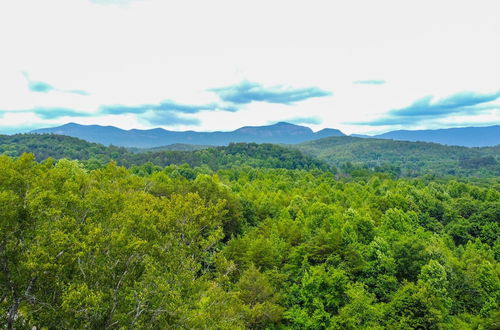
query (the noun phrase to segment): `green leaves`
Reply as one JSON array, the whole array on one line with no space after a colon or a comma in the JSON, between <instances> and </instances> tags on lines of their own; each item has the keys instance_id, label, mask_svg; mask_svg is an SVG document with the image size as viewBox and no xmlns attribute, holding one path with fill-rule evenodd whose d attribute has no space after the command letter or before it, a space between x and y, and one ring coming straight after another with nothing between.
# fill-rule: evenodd
<instances>
[{"instance_id":1,"label":"green leaves","mask_svg":"<svg viewBox=\"0 0 500 330\"><path fill-rule=\"evenodd\" d=\"M500 284L498 268L500 245L498 237L499 193L495 189L454 182L444 184L422 180L393 180L377 176L365 181L337 181L332 173L318 170L257 169L242 166L213 173L209 168L193 168L187 165L158 168L149 163L130 171L113 163L90 170L71 160L35 162L32 155L25 155L15 159L0 155L0 323L12 328L176 328L243 329L247 328L346 329L409 328L495 328L498 315ZM243 159L240 153L256 154L262 152L276 161L278 148L232 145L223 157ZM209 162L215 154L205 149L201 155Z\"/></svg>"}]
</instances>

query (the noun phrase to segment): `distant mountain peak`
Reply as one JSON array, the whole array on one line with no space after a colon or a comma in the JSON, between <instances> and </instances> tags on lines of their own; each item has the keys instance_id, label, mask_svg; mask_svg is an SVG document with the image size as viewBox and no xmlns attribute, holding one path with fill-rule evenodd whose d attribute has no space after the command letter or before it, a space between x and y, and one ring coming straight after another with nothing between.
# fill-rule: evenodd
<instances>
[{"instance_id":1,"label":"distant mountain peak","mask_svg":"<svg viewBox=\"0 0 500 330\"><path fill-rule=\"evenodd\" d=\"M315 133L315 135L317 139L322 138L334 136L345 136L345 134L340 131L341 130L329 128L325 128Z\"/></svg>"},{"instance_id":2,"label":"distant mountain peak","mask_svg":"<svg viewBox=\"0 0 500 330\"><path fill-rule=\"evenodd\" d=\"M271 125L261 126L246 126L238 129L233 132L236 132L253 135L269 136L286 135L308 135L313 134L313 131L308 127L292 124L284 122L280 122Z\"/></svg>"},{"instance_id":3,"label":"distant mountain peak","mask_svg":"<svg viewBox=\"0 0 500 330\"><path fill-rule=\"evenodd\" d=\"M70 123L67 123L63 125L59 126L59 128L68 127L78 127L83 126L85 125L81 125L73 122L68 122Z\"/></svg>"}]
</instances>

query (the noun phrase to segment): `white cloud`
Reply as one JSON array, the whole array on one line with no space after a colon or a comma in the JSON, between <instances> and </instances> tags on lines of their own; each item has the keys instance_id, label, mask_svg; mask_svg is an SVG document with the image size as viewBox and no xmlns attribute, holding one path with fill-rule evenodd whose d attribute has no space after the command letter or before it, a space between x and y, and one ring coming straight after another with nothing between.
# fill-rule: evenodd
<instances>
[{"instance_id":1,"label":"white cloud","mask_svg":"<svg viewBox=\"0 0 500 330\"><path fill-rule=\"evenodd\" d=\"M312 128L335 127L351 132L369 132L382 127L354 126L346 123L383 115L392 109L401 108L426 95L444 96L463 91L482 92L500 89L500 35L500 21L497 17L500 7L498 1L369 1L195 1L136 0L130 1L45 0L18 0L0 2L0 38L2 45L0 56L0 110L54 106L95 113L100 105L119 104L133 105L157 103L165 99L188 104L202 104L217 101L216 97L206 89L234 84L244 80L255 81L266 86L285 85L299 87L315 86L335 93L332 97L305 101L290 107L257 103L248 105L237 113L205 112L192 116L201 120L202 125L181 127L202 130L231 129L244 125L264 124L270 121L296 117L320 117L324 122ZM43 95L29 92L22 76L24 70L35 80L46 82L63 90L84 90L91 94L87 96L51 92ZM65 117L49 121L33 116L13 119L7 115L1 118L0 133L3 127L63 124L70 119ZM128 115L121 120L104 116L77 118L80 123L112 124L128 128L146 126L141 118ZM475 124L500 123L495 114L466 119ZM353 81L376 79L387 81L384 85L353 85ZM436 121L427 125L445 125L453 122Z\"/></svg>"}]
</instances>

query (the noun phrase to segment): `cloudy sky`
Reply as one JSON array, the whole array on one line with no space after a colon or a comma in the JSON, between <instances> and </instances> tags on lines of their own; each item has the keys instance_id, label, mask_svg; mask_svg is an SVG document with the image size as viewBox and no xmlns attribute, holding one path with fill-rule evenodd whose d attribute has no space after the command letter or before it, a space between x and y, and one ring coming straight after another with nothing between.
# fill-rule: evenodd
<instances>
[{"instance_id":1,"label":"cloudy sky","mask_svg":"<svg viewBox=\"0 0 500 330\"><path fill-rule=\"evenodd\" d=\"M315 130L327 127L338 128L347 133L377 133L391 130L493 125L500 124L500 2L496 0L343 1L215 0L208 1L120 0L1 0L0 5L0 133L8 134L68 123L112 125L127 129L161 127L174 130L230 130L246 125L262 125L285 121L309 126Z\"/></svg>"}]
</instances>

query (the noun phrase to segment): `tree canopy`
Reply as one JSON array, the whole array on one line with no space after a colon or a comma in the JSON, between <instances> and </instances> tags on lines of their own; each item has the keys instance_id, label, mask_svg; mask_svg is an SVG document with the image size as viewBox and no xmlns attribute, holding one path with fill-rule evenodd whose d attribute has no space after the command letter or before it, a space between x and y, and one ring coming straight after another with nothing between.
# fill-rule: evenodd
<instances>
[{"instance_id":1,"label":"tree canopy","mask_svg":"<svg viewBox=\"0 0 500 330\"><path fill-rule=\"evenodd\" d=\"M273 147L260 147L251 145L231 145L223 153L235 156L235 163L215 169L185 165L156 166L153 161L128 169L113 162L94 168L77 160L48 158L38 163L32 153L18 157L0 156L0 321L7 328L101 328L332 329L421 328L498 329L500 293L500 191L494 187L485 187L453 180L435 181L428 178L394 178L381 172L359 179L345 179L320 166L245 166L241 153L272 163L273 157L287 165L288 157L278 158Z\"/></svg>"}]
</instances>

